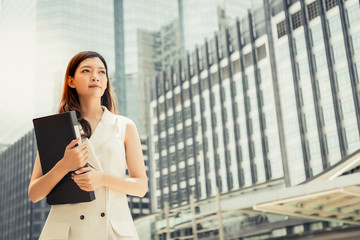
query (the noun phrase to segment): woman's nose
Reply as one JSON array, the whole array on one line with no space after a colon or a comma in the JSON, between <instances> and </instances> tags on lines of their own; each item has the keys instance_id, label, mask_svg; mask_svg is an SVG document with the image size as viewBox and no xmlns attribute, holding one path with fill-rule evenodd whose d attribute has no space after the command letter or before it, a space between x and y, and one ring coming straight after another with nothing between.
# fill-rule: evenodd
<instances>
[{"instance_id":1,"label":"woman's nose","mask_svg":"<svg viewBox=\"0 0 360 240\"><path fill-rule=\"evenodd\" d=\"M98 78L97 74L93 74L91 80L94 81L99 81L99 76Z\"/></svg>"}]
</instances>

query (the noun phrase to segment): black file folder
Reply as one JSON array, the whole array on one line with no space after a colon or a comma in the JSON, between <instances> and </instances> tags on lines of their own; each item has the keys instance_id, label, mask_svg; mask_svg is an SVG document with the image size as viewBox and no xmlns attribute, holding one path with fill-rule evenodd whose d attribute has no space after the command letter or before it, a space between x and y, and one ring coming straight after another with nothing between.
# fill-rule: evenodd
<instances>
[{"instance_id":1,"label":"black file folder","mask_svg":"<svg viewBox=\"0 0 360 240\"><path fill-rule=\"evenodd\" d=\"M65 150L68 144L73 140L80 137L80 132L75 111L72 111L34 119L33 120L34 127L36 138L43 175L51 170L59 160L61 160L64 155ZM95 199L95 195L93 191L89 191L89 192L81 190L71 178L71 172L69 172L52 190L47 196L47 203L51 205L62 204L85 202L89 202Z\"/></svg>"}]
</instances>

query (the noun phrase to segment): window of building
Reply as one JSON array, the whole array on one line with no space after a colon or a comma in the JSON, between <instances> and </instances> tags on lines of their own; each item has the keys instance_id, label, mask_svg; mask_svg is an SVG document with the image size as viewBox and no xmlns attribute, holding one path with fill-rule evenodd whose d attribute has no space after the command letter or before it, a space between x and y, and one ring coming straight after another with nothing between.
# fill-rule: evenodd
<instances>
[{"instance_id":1,"label":"window of building","mask_svg":"<svg viewBox=\"0 0 360 240\"><path fill-rule=\"evenodd\" d=\"M159 124L160 132L165 131L165 120L163 120L159 122Z\"/></svg>"},{"instance_id":2,"label":"window of building","mask_svg":"<svg viewBox=\"0 0 360 240\"><path fill-rule=\"evenodd\" d=\"M181 105L181 97L180 93L178 94L176 94L175 97L176 102L174 103L177 105Z\"/></svg>"},{"instance_id":3,"label":"window of building","mask_svg":"<svg viewBox=\"0 0 360 240\"><path fill-rule=\"evenodd\" d=\"M206 118L202 118L202 126L203 132L206 132L207 129Z\"/></svg>"},{"instance_id":4,"label":"window of building","mask_svg":"<svg viewBox=\"0 0 360 240\"><path fill-rule=\"evenodd\" d=\"M322 51L320 52L315 53L315 68L317 72L319 72L325 69L326 69L327 65L327 61L326 57L325 52Z\"/></svg>"},{"instance_id":5,"label":"window of building","mask_svg":"<svg viewBox=\"0 0 360 240\"><path fill-rule=\"evenodd\" d=\"M315 26L311 29L311 37L312 45L313 47L317 46L322 43L323 43L323 35L322 28L320 24L319 24Z\"/></svg>"},{"instance_id":6,"label":"window of building","mask_svg":"<svg viewBox=\"0 0 360 240\"><path fill-rule=\"evenodd\" d=\"M185 116L184 114L185 118L185 122L186 120L191 118L191 108L189 107L185 108L184 110Z\"/></svg>"},{"instance_id":7,"label":"window of building","mask_svg":"<svg viewBox=\"0 0 360 240\"><path fill-rule=\"evenodd\" d=\"M184 149L179 149L178 152L179 156L178 154L179 158L179 162L183 161L185 158L185 156Z\"/></svg>"},{"instance_id":8,"label":"window of building","mask_svg":"<svg viewBox=\"0 0 360 240\"><path fill-rule=\"evenodd\" d=\"M223 80L224 79L229 78L229 70L228 66L226 66L221 69L222 73Z\"/></svg>"},{"instance_id":9,"label":"window of building","mask_svg":"<svg viewBox=\"0 0 360 240\"><path fill-rule=\"evenodd\" d=\"M352 96L351 97L347 97L341 100L340 99L341 107L342 119L348 119L354 116L355 112L353 99Z\"/></svg>"},{"instance_id":10,"label":"window of building","mask_svg":"<svg viewBox=\"0 0 360 240\"><path fill-rule=\"evenodd\" d=\"M329 32L331 37L335 37L339 34L340 34L342 29L341 24L340 15L336 15L330 18L329 17L328 23L330 32L329 30Z\"/></svg>"},{"instance_id":11,"label":"window of building","mask_svg":"<svg viewBox=\"0 0 360 240\"><path fill-rule=\"evenodd\" d=\"M346 55L344 43L342 42L338 42L332 46L332 51L334 62L334 63L338 63L346 59Z\"/></svg>"},{"instance_id":12,"label":"window of building","mask_svg":"<svg viewBox=\"0 0 360 240\"><path fill-rule=\"evenodd\" d=\"M356 56L360 56L360 33L357 33L351 36L352 48L353 54Z\"/></svg>"},{"instance_id":13,"label":"window of building","mask_svg":"<svg viewBox=\"0 0 360 240\"><path fill-rule=\"evenodd\" d=\"M350 28L351 27L353 27L359 24L360 22L360 8L359 4L355 4L348 9L347 10L347 15Z\"/></svg>"},{"instance_id":14,"label":"window of building","mask_svg":"<svg viewBox=\"0 0 360 240\"><path fill-rule=\"evenodd\" d=\"M300 78L304 78L309 76L309 70L307 58L306 60L302 60L302 61L297 63L298 74Z\"/></svg>"},{"instance_id":15,"label":"window of building","mask_svg":"<svg viewBox=\"0 0 360 240\"><path fill-rule=\"evenodd\" d=\"M302 24L301 11L299 11L291 15L292 25L292 29L294 30L301 26Z\"/></svg>"},{"instance_id":16,"label":"window of building","mask_svg":"<svg viewBox=\"0 0 360 240\"><path fill-rule=\"evenodd\" d=\"M173 76L172 80L173 82L173 86L177 86L177 74L176 73L172 73L174 74L171 76Z\"/></svg>"},{"instance_id":17,"label":"window of building","mask_svg":"<svg viewBox=\"0 0 360 240\"><path fill-rule=\"evenodd\" d=\"M163 103L159 103L159 106L160 114L165 113L165 104Z\"/></svg>"},{"instance_id":18,"label":"window of building","mask_svg":"<svg viewBox=\"0 0 360 240\"><path fill-rule=\"evenodd\" d=\"M182 141L184 141L184 135L182 134L184 134L182 129L178 130L176 132L177 141L176 142L178 143Z\"/></svg>"},{"instance_id":19,"label":"window of building","mask_svg":"<svg viewBox=\"0 0 360 240\"><path fill-rule=\"evenodd\" d=\"M176 145L175 144L175 138L174 134L170 134L172 135L169 135L169 147Z\"/></svg>"},{"instance_id":20,"label":"window of building","mask_svg":"<svg viewBox=\"0 0 360 240\"><path fill-rule=\"evenodd\" d=\"M166 104L167 110L173 109L172 108L172 98L166 100Z\"/></svg>"},{"instance_id":21,"label":"window of building","mask_svg":"<svg viewBox=\"0 0 360 240\"><path fill-rule=\"evenodd\" d=\"M336 72L336 80L338 89L342 89L349 88L350 83L350 79L348 70L349 69L345 68L341 70Z\"/></svg>"},{"instance_id":22,"label":"window of building","mask_svg":"<svg viewBox=\"0 0 360 240\"><path fill-rule=\"evenodd\" d=\"M185 169L183 168L184 169L180 169L179 174L180 181L181 181L185 180L186 176Z\"/></svg>"},{"instance_id":23,"label":"window of building","mask_svg":"<svg viewBox=\"0 0 360 240\"><path fill-rule=\"evenodd\" d=\"M334 7L338 5L337 2L337 0L325 0L326 11L327 11Z\"/></svg>"},{"instance_id":24,"label":"window of building","mask_svg":"<svg viewBox=\"0 0 360 240\"><path fill-rule=\"evenodd\" d=\"M231 82L231 91L234 97L235 95L236 97L237 91L235 82Z\"/></svg>"},{"instance_id":25,"label":"window of building","mask_svg":"<svg viewBox=\"0 0 360 240\"><path fill-rule=\"evenodd\" d=\"M316 121L315 112L313 111L305 114L304 115L305 129L307 132L311 132L311 131L315 130L316 126L317 126Z\"/></svg>"},{"instance_id":26,"label":"window of building","mask_svg":"<svg viewBox=\"0 0 360 240\"><path fill-rule=\"evenodd\" d=\"M180 112L175 112L176 122L176 124L182 123L182 113Z\"/></svg>"},{"instance_id":27,"label":"window of building","mask_svg":"<svg viewBox=\"0 0 360 240\"><path fill-rule=\"evenodd\" d=\"M262 60L262 59L266 58L266 48L265 44L257 48L257 53L258 61Z\"/></svg>"},{"instance_id":28,"label":"window of building","mask_svg":"<svg viewBox=\"0 0 360 240\"><path fill-rule=\"evenodd\" d=\"M286 35L286 33L285 20L281 21L281 22L277 24L277 30L278 38L280 38L285 35Z\"/></svg>"},{"instance_id":29,"label":"window of building","mask_svg":"<svg viewBox=\"0 0 360 240\"><path fill-rule=\"evenodd\" d=\"M216 72L214 73L212 73L211 76L211 82L212 86L213 86L219 83L218 73Z\"/></svg>"},{"instance_id":30,"label":"window of building","mask_svg":"<svg viewBox=\"0 0 360 240\"><path fill-rule=\"evenodd\" d=\"M185 130L186 132L186 137L187 139L192 137L192 126L187 126Z\"/></svg>"},{"instance_id":31,"label":"window of building","mask_svg":"<svg viewBox=\"0 0 360 240\"><path fill-rule=\"evenodd\" d=\"M245 68L249 67L249 66L253 65L252 52L251 52L245 55Z\"/></svg>"},{"instance_id":32,"label":"window of building","mask_svg":"<svg viewBox=\"0 0 360 240\"><path fill-rule=\"evenodd\" d=\"M356 71L359 84L360 82L360 62L356 63Z\"/></svg>"},{"instance_id":33,"label":"window of building","mask_svg":"<svg viewBox=\"0 0 360 240\"><path fill-rule=\"evenodd\" d=\"M240 72L241 68L240 67L240 59L237 59L237 60L233 62L233 70L234 74Z\"/></svg>"},{"instance_id":34,"label":"window of building","mask_svg":"<svg viewBox=\"0 0 360 240\"><path fill-rule=\"evenodd\" d=\"M168 117L168 128L170 128L174 127L174 116L172 115Z\"/></svg>"},{"instance_id":35,"label":"window of building","mask_svg":"<svg viewBox=\"0 0 360 240\"><path fill-rule=\"evenodd\" d=\"M205 89L209 89L209 86L208 77L207 77L203 79L201 79L202 85L202 91L207 90Z\"/></svg>"},{"instance_id":36,"label":"window of building","mask_svg":"<svg viewBox=\"0 0 360 240\"><path fill-rule=\"evenodd\" d=\"M156 118L157 118L157 107L154 107L153 110L153 117Z\"/></svg>"},{"instance_id":37,"label":"window of building","mask_svg":"<svg viewBox=\"0 0 360 240\"><path fill-rule=\"evenodd\" d=\"M299 35L295 37L294 40L295 51L297 55L301 54L305 52L306 52L306 45L304 35Z\"/></svg>"},{"instance_id":38,"label":"window of building","mask_svg":"<svg viewBox=\"0 0 360 240\"><path fill-rule=\"evenodd\" d=\"M190 98L190 92L189 88L185 88L187 89L183 89L183 95L184 93L183 97L184 95L184 101L191 99Z\"/></svg>"},{"instance_id":39,"label":"window of building","mask_svg":"<svg viewBox=\"0 0 360 240\"><path fill-rule=\"evenodd\" d=\"M312 3L307 6L309 19L310 21L318 16L319 16L319 9L318 2L316 1Z\"/></svg>"},{"instance_id":40,"label":"window of building","mask_svg":"<svg viewBox=\"0 0 360 240\"><path fill-rule=\"evenodd\" d=\"M175 173L172 173L171 176L171 185L178 183L177 182L177 177Z\"/></svg>"},{"instance_id":41,"label":"window of building","mask_svg":"<svg viewBox=\"0 0 360 240\"><path fill-rule=\"evenodd\" d=\"M339 141L338 137L337 132L333 132L329 134L328 134L325 136L327 148L327 152L328 154L332 154L338 152L339 152Z\"/></svg>"},{"instance_id":42,"label":"window of building","mask_svg":"<svg viewBox=\"0 0 360 240\"><path fill-rule=\"evenodd\" d=\"M357 126L353 127L351 127L345 128L346 143L347 147L347 148L351 148L359 146L359 135Z\"/></svg>"},{"instance_id":43,"label":"window of building","mask_svg":"<svg viewBox=\"0 0 360 240\"><path fill-rule=\"evenodd\" d=\"M199 87L198 83L194 83L196 84L192 84L192 95L195 96L199 94Z\"/></svg>"}]
</instances>

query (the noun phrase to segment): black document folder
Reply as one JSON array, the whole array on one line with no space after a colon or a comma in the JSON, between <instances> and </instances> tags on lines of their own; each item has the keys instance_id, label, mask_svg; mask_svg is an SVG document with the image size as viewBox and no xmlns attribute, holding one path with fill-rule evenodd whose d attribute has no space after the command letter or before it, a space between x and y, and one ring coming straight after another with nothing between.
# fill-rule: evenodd
<instances>
[{"instance_id":1,"label":"black document folder","mask_svg":"<svg viewBox=\"0 0 360 240\"><path fill-rule=\"evenodd\" d=\"M68 144L73 140L80 137L79 127L75 111L72 111L34 119L33 120L34 127L36 138L43 175L51 170L59 160L61 160L64 155L65 150ZM85 202L89 202L95 199L95 195L93 191L88 192L80 189L71 177L71 172L69 172L52 190L47 196L47 203L51 205L62 204Z\"/></svg>"}]
</instances>

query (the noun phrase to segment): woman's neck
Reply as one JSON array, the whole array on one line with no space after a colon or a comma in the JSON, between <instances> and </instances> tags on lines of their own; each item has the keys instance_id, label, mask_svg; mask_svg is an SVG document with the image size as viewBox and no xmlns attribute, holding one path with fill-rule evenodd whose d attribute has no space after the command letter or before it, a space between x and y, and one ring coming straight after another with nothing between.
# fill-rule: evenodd
<instances>
[{"instance_id":1,"label":"woman's neck","mask_svg":"<svg viewBox=\"0 0 360 240\"><path fill-rule=\"evenodd\" d=\"M102 109L100 101L80 101L82 112L83 117L87 119L100 119L103 113L103 109Z\"/></svg>"}]
</instances>

